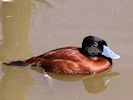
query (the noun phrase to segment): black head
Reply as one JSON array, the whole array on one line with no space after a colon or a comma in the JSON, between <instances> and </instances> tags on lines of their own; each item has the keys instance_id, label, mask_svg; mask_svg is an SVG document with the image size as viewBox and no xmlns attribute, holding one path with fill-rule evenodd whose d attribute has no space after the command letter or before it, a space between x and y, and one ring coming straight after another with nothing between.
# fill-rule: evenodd
<instances>
[{"instance_id":1,"label":"black head","mask_svg":"<svg viewBox=\"0 0 133 100\"><path fill-rule=\"evenodd\" d=\"M88 56L93 57L97 56L102 55L103 49L104 44L106 47L107 45L107 43L102 39L98 37L94 36L89 36L85 37L82 43L82 46L81 51L84 55Z\"/></svg>"}]
</instances>

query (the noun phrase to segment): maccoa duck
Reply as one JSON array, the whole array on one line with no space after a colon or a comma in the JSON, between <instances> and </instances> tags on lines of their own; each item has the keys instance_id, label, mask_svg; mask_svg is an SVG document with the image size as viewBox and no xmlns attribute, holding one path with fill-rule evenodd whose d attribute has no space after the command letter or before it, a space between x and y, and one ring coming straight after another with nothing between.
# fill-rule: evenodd
<instances>
[{"instance_id":1,"label":"maccoa duck","mask_svg":"<svg viewBox=\"0 0 133 100\"><path fill-rule=\"evenodd\" d=\"M76 47L72 46L56 49L48 52L42 55L41 55L34 57L31 58L24 61L14 61L9 63L5 63L5 64L10 65L19 65L17 66L26 65L39 66L45 69L46 72L51 72L65 74L95 74L101 72L110 68L112 64L112 59L117 59L121 57L115 53L108 47L106 42L102 39L98 37L94 36L88 36L86 37L85 37L82 43L82 47Z\"/></svg>"}]
</instances>

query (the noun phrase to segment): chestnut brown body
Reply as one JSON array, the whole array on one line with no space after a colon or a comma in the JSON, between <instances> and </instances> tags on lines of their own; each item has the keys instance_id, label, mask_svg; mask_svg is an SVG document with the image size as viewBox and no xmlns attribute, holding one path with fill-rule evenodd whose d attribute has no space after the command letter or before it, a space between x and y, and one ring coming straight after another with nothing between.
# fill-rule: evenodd
<instances>
[{"instance_id":1,"label":"chestnut brown body","mask_svg":"<svg viewBox=\"0 0 133 100\"><path fill-rule=\"evenodd\" d=\"M27 60L26 61L27 64L35 65L39 65L39 66L44 68L47 71L58 73L69 74L91 74L101 72L111 67L111 64L106 58L102 57L88 57L81 53L78 47L64 47L66 48L62 48L54 50L53 50L42 55L35 57L33 57Z\"/></svg>"}]
</instances>

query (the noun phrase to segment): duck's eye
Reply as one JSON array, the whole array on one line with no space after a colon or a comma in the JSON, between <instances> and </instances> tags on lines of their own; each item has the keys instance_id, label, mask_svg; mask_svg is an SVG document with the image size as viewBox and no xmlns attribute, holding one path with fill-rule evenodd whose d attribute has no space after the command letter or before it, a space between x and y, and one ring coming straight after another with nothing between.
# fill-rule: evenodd
<instances>
[{"instance_id":1,"label":"duck's eye","mask_svg":"<svg viewBox=\"0 0 133 100\"><path fill-rule=\"evenodd\" d=\"M99 43L95 42L92 44L96 47L99 45L97 44Z\"/></svg>"}]
</instances>

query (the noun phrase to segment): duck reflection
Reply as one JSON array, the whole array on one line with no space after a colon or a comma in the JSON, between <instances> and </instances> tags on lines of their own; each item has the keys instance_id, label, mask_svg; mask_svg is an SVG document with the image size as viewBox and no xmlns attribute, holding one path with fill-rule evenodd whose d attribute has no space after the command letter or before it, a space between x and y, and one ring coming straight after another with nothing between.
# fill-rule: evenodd
<instances>
[{"instance_id":1,"label":"duck reflection","mask_svg":"<svg viewBox=\"0 0 133 100\"><path fill-rule=\"evenodd\" d=\"M48 73L48 75L54 79L59 80L71 82L74 81L82 80L85 90L90 93L96 93L104 91L107 87L108 85L111 81L111 80L117 76L119 76L119 73L117 72L110 72L110 70L108 70L108 71L93 75L63 75L51 73Z\"/></svg>"},{"instance_id":2,"label":"duck reflection","mask_svg":"<svg viewBox=\"0 0 133 100\"><path fill-rule=\"evenodd\" d=\"M87 92L92 93L96 93L104 91L107 87L113 78L114 78L120 74L117 72L105 72L107 73L102 73L97 75L91 76L93 77L83 79L83 83L85 88L87 91Z\"/></svg>"}]
</instances>

